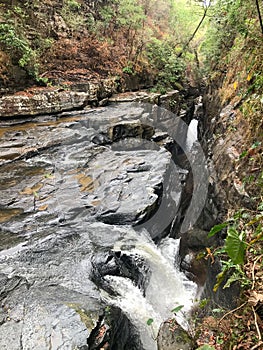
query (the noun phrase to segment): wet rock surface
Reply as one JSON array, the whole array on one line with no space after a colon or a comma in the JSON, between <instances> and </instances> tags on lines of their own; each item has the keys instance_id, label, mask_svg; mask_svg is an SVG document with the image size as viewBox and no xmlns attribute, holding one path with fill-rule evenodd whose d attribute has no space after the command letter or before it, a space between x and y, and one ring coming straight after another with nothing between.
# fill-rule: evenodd
<instances>
[{"instance_id":1,"label":"wet rock surface","mask_svg":"<svg viewBox=\"0 0 263 350\"><path fill-rule=\"evenodd\" d=\"M91 278L97 286L101 286L111 294L115 294L107 280L104 279L104 276L112 275L113 276L120 276L124 277L129 278L141 289L143 294L146 289L149 280L150 270L146 263L140 256L132 255L128 255L119 251L111 251L98 254L92 258L92 273Z\"/></svg>"},{"instance_id":2,"label":"wet rock surface","mask_svg":"<svg viewBox=\"0 0 263 350\"><path fill-rule=\"evenodd\" d=\"M195 345L193 340L189 335L176 321L177 320L171 320L166 322L162 325L158 334L157 340L158 346L158 350L191 350L196 347L193 346Z\"/></svg>"},{"instance_id":3,"label":"wet rock surface","mask_svg":"<svg viewBox=\"0 0 263 350\"><path fill-rule=\"evenodd\" d=\"M247 175L242 169L240 162L243 158L242 151L246 141L249 137L249 128L247 118L242 118L238 113L238 109L235 103L230 103L223 107L221 103L217 90L208 92L205 98L206 117L201 121L201 133L206 136L207 141L205 145L209 157L210 181L213 187L213 191L216 196L221 215L224 216L227 208L230 206L236 208L253 206L252 195L247 192L243 183L244 179Z\"/></svg>"},{"instance_id":4,"label":"wet rock surface","mask_svg":"<svg viewBox=\"0 0 263 350\"><path fill-rule=\"evenodd\" d=\"M1 191L0 211L1 263L0 288L1 311L0 316L0 347L7 350L34 349L98 349L108 344L115 349L149 349L140 344L136 330L122 311L114 311L107 319L105 311L106 301L102 299L101 290L110 296L112 291L106 276L112 275L130 279L144 294L151 271L143 259L135 254L127 256L117 248L125 238L133 237L129 244L136 244L146 221L151 223L147 228L153 234L162 229L163 223L154 229L150 219L157 213L163 200L167 208L173 207L171 221L178 209L186 172L174 163L171 171L172 156L165 147L169 142L164 131L157 130L158 137L154 142L155 125L146 118L155 119L157 115L137 104L124 103L85 111L54 119L47 116L23 123L17 119L2 122L0 151L1 165L0 181ZM164 187L174 194L171 198L165 195ZM103 333L107 333L101 342L94 342ZM163 115L166 124L171 115ZM168 182L172 170L174 181ZM158 222L162 223L163 216L157 216Z\"/></svg>"},{"instance_id":5,"label":"wet rock surface","mask_svg":"<svg viewBox=\"0 0 263 350\"><path fill-rule=\"evenodd\" d=\"M127 229L123 228L112 231L111 227L97 222L86 227L82 225L69 227L62 225L58 225L52 229L48 228L49 236L33 244L28 243L24 250L17 251L15 255L8 251L1 251L1 258L0 294L1 304L1 330L0 343L2 349L70 349L77 348L87 345L87 341L99 318L103 313L103 306L98 303L100 299L98 290L89 277L92 269L91 256L94 252L94 244L93 235L103 238L100 242L96 241L97 249L111 249L115 242L127 234ZM8 343L12 337L17 337L17 342Z\"/></svg>"},{"instance_id":6,"label":"wet rock surface","mask_svg":"<svg viewBox=\"0 0 263 350\"><path fill-rule=\"evenodd\" d=\"M124 105L122 109L112 108L89 111L86 116L82 115L53 123L49 121L24 125L18 124L11 126L2 127L3 143L10 146L15 142L14 147L8 147L9 152L14 153L13 148L17 149L17 142L21 145L20 152L15 159L2 155L2 173L0 181L2 186L1 211L3 222L8 217L13 218L20 214L22 218L19 222L19 230L32 216L39 226L53 220L80 220L80 218L92 218L109 224L130 224L134 225L147 220L157 209L160 203L165 175L171 165L171 154L151 140L154 130L152 126L146 126L135 120L143 115L144 111L140 106L129 110L129 105ZM184 172L178 166L175 170L176 188L178 194L177 205L179 201ZM4 228L12 227L17 233L16 220L7 223ZM98 145L97 141L100 137L105 140ZM2 146L3 153L7 149Z\"/></svg>"}]
</instances>

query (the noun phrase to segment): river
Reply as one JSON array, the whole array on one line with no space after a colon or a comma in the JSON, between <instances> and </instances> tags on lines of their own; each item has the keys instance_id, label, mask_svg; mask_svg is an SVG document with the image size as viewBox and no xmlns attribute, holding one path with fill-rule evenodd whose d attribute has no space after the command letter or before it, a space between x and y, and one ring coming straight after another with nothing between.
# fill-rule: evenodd
<instances>
[{"instance_id":1,"label":"river","mask_svg":"<svg viewBox=\"0 0 263 350\"><path fill-rule=\"evenodd\" d=\"M109 344L115 349L131 349L152 350L157 349L156 338L161 323L174 316L172 310L179 305L183 307L176 315L177 321L186 329L189 311L195 302L198 287L180 271L178 253L180 239L170 238L169 231L180 221L184 231L190 228L200 213L206 194L203 186L194 189L199 193L199 209L189 210L184 219L180 219L180 205L188 172L177 161L184 151L196 153L196 122L192 123L193 131L178 122L179 118L165 110L145 104L130 103L113 103L108 106L67 113L57 116L41 116L34 119L20 120L2 120L1 125L0 160L1 164L0 181L1 191L0 214L0 258L1 262L0 281L0 295L2 306L0 317L0 348L11 350L99 349ZM200 176L200 157L196 166L193 176ZM188 154L188 161L194 162Z\"/></svg>"}]
</instances>

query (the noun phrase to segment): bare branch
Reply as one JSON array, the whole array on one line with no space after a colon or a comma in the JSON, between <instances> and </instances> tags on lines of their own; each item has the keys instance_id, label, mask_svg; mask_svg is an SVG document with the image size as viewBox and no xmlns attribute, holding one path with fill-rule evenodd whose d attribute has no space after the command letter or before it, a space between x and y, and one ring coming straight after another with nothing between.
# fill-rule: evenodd
<instances>
[{"instance_id":1,"label":"bare branch","mask_svg":"<svg viewBox=\"0 0 263 350\"><path fill-rule=\"evenodd\" d=\"M210 7L211 3L211 1L209 0L208 4L207 5L204 1L204 12L202 17L199 23L193 33L190 37L186 43L183 47L181 51L177 56L178 58L181 57L185 50L189 45L191 41L192 41L202 24L207 14L208 8Z\"/></svg>"},{"instance_id":2,"label":"bare branch","mask_svg":"<svg viewBox=\"0 0 263 350\"><path fill-rule=\"evenodd\" d=\"M256 0L256 3L258 15L259 20L262 34L263 34L263 23L261 14L260 9L259 2L260 1Z\"/></svg>"}]
</instances>

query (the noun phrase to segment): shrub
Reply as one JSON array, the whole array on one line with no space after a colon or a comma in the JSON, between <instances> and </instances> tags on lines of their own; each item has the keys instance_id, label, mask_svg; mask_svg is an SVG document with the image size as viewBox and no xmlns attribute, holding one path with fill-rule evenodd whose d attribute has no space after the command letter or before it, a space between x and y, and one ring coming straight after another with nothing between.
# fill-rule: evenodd
<instances>
[{"instance_id":1,"label":"shrub","mask_svg":"<svg viewBox=\"0 0 263 350\"><path fill-rule=\"evenodd\" d=\"M175 87L177 82L182 79L182 74L184 70L185 66L184 62L179 58L177 56L175 48L172 42L153 39L147 46L146 53L148 57L149 62L153 69L156 70L157 76L157 84L161 87L167 88L171 88Z\"/></svg>"},{"instance_id":2,"label":"shrub","mask_svg":"<svg viewBox=\"0 0 263 350\"><path fill-rule=\"evenodd\" d=\"M5 23L0 23L0 41L7 51L12 52L13 59L17 61L18 65L23 68L30 68L34 67L36 59L36 54L34 50L32 50L27 39L20 36L17 32L15 27L11 24Z\"/></svg>"}]
</instances>

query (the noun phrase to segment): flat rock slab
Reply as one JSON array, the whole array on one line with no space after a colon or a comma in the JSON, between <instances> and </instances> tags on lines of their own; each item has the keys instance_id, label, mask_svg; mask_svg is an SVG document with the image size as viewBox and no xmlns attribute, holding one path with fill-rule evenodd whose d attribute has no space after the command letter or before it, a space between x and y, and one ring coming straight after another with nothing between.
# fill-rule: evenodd
<instances>
[{"instance_id":1,"label":"flat rock slab","mask_svg":"<svg viewBox=\"0 0 263 350\"><path fill-rule=\"evenodd\" d=\"M32 235L39 226L53 225L56 221L81 221L98 220L106 223L135 225L148 219L157 211L162 195L164 180L171 163L171 154L163 147L159 147L151 138L154 134L153 126L146 126L139 121L145 113L142 106L122 103L119 107L115 105L108 108L102 108L79 115L56 121L46 120L23 124L19 123L1 128L3 142L0 145L0 156L2 160L0 179L1 192L0 207L0 224L4 222L4 231L15 234ZM178 186L169 192L177 193L177 203L182 189ZM180 184L180 171L178 167L173 174ZM14 160L11 155L19 154Z\"/></svg>"},{"instance_id":2,"label":"flat rock slab","mask_svg":"<svg viewBox=\"0 0 263 350\"><path fill-rule=\"evenodd\" d=\"M79 87L75 86L75 89L69 90L51 87L53 88L34 89L27 91L23 91L14 95L4 96L0 98L0 117L9 118L13 117L42 115L52 113L57 113L75 109L82 108L89 104L96 104L100 101L112 95L116 91L117 83L115 78L100 80L92 82L88 82L84 85Z\"/></svg>"}]
</instances>

